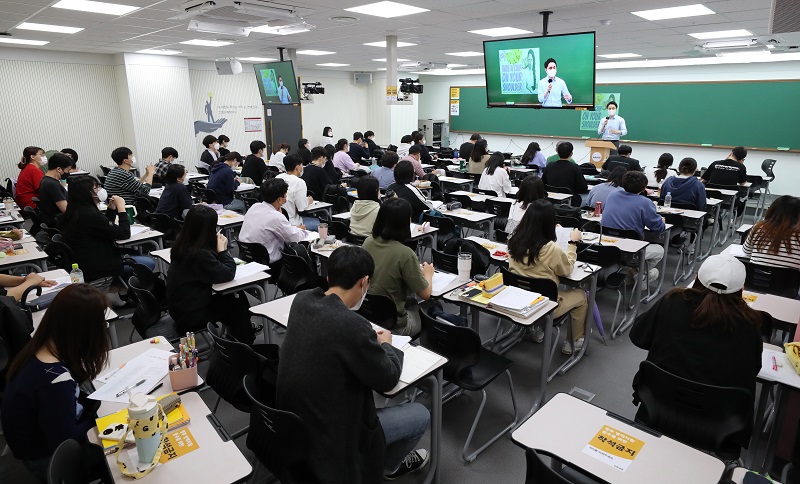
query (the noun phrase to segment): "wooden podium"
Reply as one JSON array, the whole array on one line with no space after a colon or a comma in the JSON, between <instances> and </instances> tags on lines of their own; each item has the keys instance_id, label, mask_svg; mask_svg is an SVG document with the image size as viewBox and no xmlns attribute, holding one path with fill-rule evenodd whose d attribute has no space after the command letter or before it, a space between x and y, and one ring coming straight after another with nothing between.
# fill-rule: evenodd
<instances>
[{"instance_id":1,"label":"wooden podium","mask_svg":"<svg viewBox=\"0 0 800 484\"><path fill-rule=\"evenodd\" d=\"M613 142L608 141L591 139L585 142L585 146L590 148L590 160L599 170L604 162L609 156L610 151L617 149Z\"/></svg>"}]
</instances>

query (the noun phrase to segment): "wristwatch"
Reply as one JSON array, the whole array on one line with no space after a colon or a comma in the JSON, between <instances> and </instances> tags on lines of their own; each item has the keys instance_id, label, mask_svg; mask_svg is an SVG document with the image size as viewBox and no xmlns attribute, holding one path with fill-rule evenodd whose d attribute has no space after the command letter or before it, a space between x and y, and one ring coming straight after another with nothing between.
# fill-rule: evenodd
<instances>
[{"instance_id":1,"label":"wristwatch","mask_svg":"<svg viewBox=\"0 0 800 484\"><path fill-rule=\"evenodd\" d=\"M575 241L571 240L567 242L569 243L568 244L574 245L578 245L578 241Z\"/></svg>"}]
</instances>

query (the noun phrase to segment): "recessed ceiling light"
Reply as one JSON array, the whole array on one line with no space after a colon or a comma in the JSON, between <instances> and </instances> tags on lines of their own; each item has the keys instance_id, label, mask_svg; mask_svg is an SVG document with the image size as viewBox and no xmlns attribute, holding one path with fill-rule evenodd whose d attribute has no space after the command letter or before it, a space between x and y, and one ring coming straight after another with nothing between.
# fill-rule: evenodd
<instances>
[{"instance_id":1,"label":"recessed ceiling light","mask_svg":"<svg viewBox=\"0 0 800 484\"><path fill-rule=\"evenodd\" d=\"M233 42L209 40L194 39L188 41L180 42L181 44L211 47L216 47L228 45L233 44Z\"/></svg>"},{"instance_id":2,"label":"recessed ceiling light","mask_svg":"<svg viewBox=\"0 0 800 484\"><path fill-rule=\"evenodd\" d=\"M461 57L472 57L483 56L483 52L468 51L464 51L466 52L460 52L446 53L446 55L456 56Z\"/></svg>"},{"instance_id":3,"label":"recessed ceiling light","mask_svg":"<svg viewBox=\"0 0 800 484\"><path fill-rule=\"evenodd\" d=\"M34 23L24 22L16 27L17 29L28 30L32 30L50 32L73 34L84 30L84 28L71 27Z\"/></svg>"},{"instance_id":4,"label":"recessed ceiling light","mask_svg":"<svg viewBox=\"0 0 800 484\"><path fill-rule=\"evenodd\" d=\"M275 61L278 59L273 58L251 57L238 57L236 58L240 61L251 62L268 62Z\"/></svg>"},{"instance_id":5,"label":"recessed ceiling light","mask_svg":"<svg viewBox=\"0 0 800 484\"><path fill-rule=\"evenodd\" d=\"M701 4L694 4L684 6L656 9L641 11L631 12L632 14L652 21L672 19L715 14L715 12Z\"/></svg>"},{"instance_id":6,"label":"recessed ceiling light","mask_svg":"<svg viewBox=\"0 0 800 484\"><path fill-rule=\"evenodd\" d=\"M688 35L697 39L703 40L729 38L749 36L753 35L750 31L742 29L738 29L736 30L731 30L719 31L696 33L692 33Z\"/></svg>"},{"instance_id":7,"label":"recessed ceiling light","mask_svg":"<svg viewBox=\"0 0 800 484\"><path fill-rule=\"evenodd\" d=\"M380 58L378 59L372 59L372 61L379 62L387 62L387 59L385 58ZM405 59L399 58L395 60L398 62L408 62L409 60L410 59Z\"/></svg>"},{"instance_id":8,"label":"recessed ceiling light","mask_svg":"<svg viewBox=\"0 0 800 484\"><path fill-rule=\"evenodd\" d=\"M368 46L372 46L386 48L386 41L382 41L378 42L365 43L362 45ZM402 42L398 41L397 44L397 48L402 47L413 46L418 45L414 43Z\"/></svg>"},{"instance_id":9,"label":"recessed ceiling light","mask_svg":"<svg viewBox=\"0 0 800 484\"><path fill-rule=\"evenodd\" d=\"M382 1L375 3L344 9L348 11L385 18L392 18L430 11L429 9L421 8L394 2L388 1Z\"/></svg>"},{"instance_id":10,"label":"recessed ceiling light","mask_svg":"<svg viewBox=\"0 0 800 484\"><path fill-rule=\"evenodd\" d=\"M306 55L318 56L336 54L336 52L327 51L313 50L300 50L296 52L297 54Z\"/></svg>"},{"instance_id":11,"label":"recessed ceiling light","mask_svg":"<svg viewBox=\"0 0 800 484\"><path fill-rule=\"evenodd\" d=\"M492 37L512 36L513 35L529 34L533 32L529 31L511 27L500 27L498 28L493 28L468 31L472 33Z\"/></svg>"},{"instance_id":12,"label":"recessed ceiling light","mask_svg":"<svg viewBox=\"0 0 800 484\"><path fill-rule=\"evenodd\" d=\"M294 25L280 26L270 27L269 25L265 25L251 28L251 32L265 33L269 34L282 35L286 35L310 31L311 30L302 24L298 25Z\"/></svg>"},{"instance_id":13,"label":"recessed ceiling light","mask_svg":"<svg viewBox=\"0 0 800 484\"><path fill-rule=\"evenodd\" d=\"M358 21L358 18L350 16L331 16L333 17L329 17L329 20L342 23L353 23Z\"/></svg>"},{"instance_id":14,"label":"recessed ceiling light","mask_svg":"<svg viewBox=\"0 0 800 484\"><path fill-rule=\"evenodd\" d=\"M93 1L89 0L61 0L51 7L65 9L112 15L124 15L139 9L140 7Z\"/></svg>"},{"instance_id":15,"label":"recessed ceiling light","mask_svg":"<svg viewBox=\"0 0 800 484\"><path fill-rule=\"evenodd\" d=\"M136 52L142 54L165 55L173 55L180 54L183 52L179 50L161 49L143 49Z\"/></svg>"},{"instance_id":16,"label":"recessed ceiling light","mask_svg":"<svg viewBox=\"0 0 800 484\"><path fill-rule=\"evenodd\" d=\"M620 53L616 54L611 54L597 55L597 57L605 58L609 59L613 59L632 58L641 57L641 55L640 54L628 53Z\"/></svg>"},{"instance_id":17,"label":"recessed ceiling light","mask_svg":"<svg viewBox=\"0 0 800 484\"><path fill-rule=\"evenodd\" d=\"M467 67L467 65L463 64L447 64L447 68L454 68L463 67Z\"/></svg>"},{"instance_id":18,"label":"recessed ceiling light","mask_svg":"<svg viewBox=\"0 0 800 484\"><path fill-rule=\"evenodd\" d=\"M0 37L0 43L5 43L27 45L32 45L41 46L45 45L49 43L49 41L40 41L34 40L18 39L6 37Z\"/></svg>"},{"instance_id":19,"label":"recessed ceiling light","mask_svg":"<svg viewBox=\"0 0 800 484\"><path fill-rule=\"evenodd\" d=\"M320 63L315 65L318 65L316 66L331 67L343 67L348 66L351 64L337 63Z\"/></svg>"}]
</instances>

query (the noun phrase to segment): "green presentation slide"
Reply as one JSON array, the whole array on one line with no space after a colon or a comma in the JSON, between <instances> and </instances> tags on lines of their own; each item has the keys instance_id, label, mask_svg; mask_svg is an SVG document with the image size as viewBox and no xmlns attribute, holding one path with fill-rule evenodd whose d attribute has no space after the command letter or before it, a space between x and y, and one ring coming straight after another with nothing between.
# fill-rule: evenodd
<instances>
[{"instance_id":1,"label":"green presentation slide","mask_svg":"<svg viewBox=\"0 0 800 484\"><path fill-rule=\"evenodd\" d=\"M259 85L259 90L263 104L294 104L299 103L299 98L296 78L295 78L293 66L291 61L284 61L264 64L258 64L254 65L255 72Z\"/></svg>"},{"instance_id":2,"label":"green presentation slide","mask_svg":"<svg viewBox=\"0 0 800 484\"><path fill-rule=\"evenodd\" d=\"M595 56L595 32L484 42L484 51L487 91L487 106L576 107L590 108L594 106ZM559 88L566 87L558 97L550 102L542 102L541 98L548 83L553 80L557 81ZM556 61L556 74L554 79L546 70L544 63L551 58ZM571 96L571 104L567 99Z\"/></svg>"}]
</instances>

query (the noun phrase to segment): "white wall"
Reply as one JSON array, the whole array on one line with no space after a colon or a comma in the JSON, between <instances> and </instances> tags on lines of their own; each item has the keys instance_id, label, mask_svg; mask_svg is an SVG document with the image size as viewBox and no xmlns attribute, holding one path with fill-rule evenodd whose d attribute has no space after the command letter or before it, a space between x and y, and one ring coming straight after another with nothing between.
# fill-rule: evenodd
<instances>
[{"instance_id":1,"label":"white wall","mask_svg":"<svg viewBox=\"0 0 800 484\"><path fill-rule=\"evenodd\" d=\"M597 70L597 83L602 84L647 82L728 81L770 79L800 79L800 62L778 62L780 63L737 64L665 68ZM484 75L456 76L432 76L420 75L425 92L418 97L420 119L449 119L449 86L485 86ZM770 158L778 160L774 170L776 177L770 188L772 193L800 195L794 183L800 175L800 153L749 150L747 161L748 173L763 175L760 166L763 159ZM709 147L696 147L639 143L631 143L634 157L640 160L646 166L653 166L662 152L671 152L677 161L687 156L695 158L700 166L707 166L713 161L724 158L730 153L728 149ZM521 154L530 142L537 141L547 156L554 153L555 142L562 138L546 137L486 135L490 149ZM589 150L583 146L583 140L571 140L575 146L575 159L579 162L588 161ZM457 147L469 138L469 133L450 133L451 146ZM691 114L692 106L676 106L676 113ZM760 113L764 120L768 121L768 113ZM724 123L734 123L738 120L719 120ZM632 141L634 128L629 125ZM746 118L752 113L743 113Z\"/></svg>"}]
</instances>

